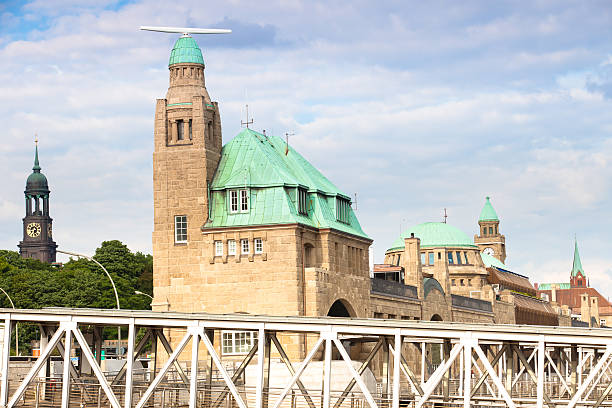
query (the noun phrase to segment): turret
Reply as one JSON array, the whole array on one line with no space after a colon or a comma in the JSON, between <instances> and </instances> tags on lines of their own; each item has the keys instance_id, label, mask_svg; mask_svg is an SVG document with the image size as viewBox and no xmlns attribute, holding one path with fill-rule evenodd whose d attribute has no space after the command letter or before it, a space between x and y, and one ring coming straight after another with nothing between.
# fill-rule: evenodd
<instances>
[{"instance_id":1,"label":"turret","mask_svg":"<svg viewBox=\"0 0 612 408\"><path fill-rule=\"evenodd\" d=\"M500 233L500 229L499 227L500 221L497 214L490 201L490 197L487 196L485 203L478 219L479 229L479 234L475 235L474 240L475 244L479 246L480 250L488 255L494 256L503 263L505 263L506 255L505 240L505 236Z\"/></svg>"}]
</instances>

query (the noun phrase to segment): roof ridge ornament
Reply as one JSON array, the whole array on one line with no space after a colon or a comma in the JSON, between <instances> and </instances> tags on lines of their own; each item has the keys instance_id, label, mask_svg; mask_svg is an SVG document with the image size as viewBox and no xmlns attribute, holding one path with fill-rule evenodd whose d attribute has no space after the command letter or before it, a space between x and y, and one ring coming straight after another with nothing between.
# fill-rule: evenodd
<instances>
[{"instance_id":1,"label":"roof ridge ornament","mask_svg":"<svg viewBox=\"0 0 612 408\"><path fill-rule=\"evenodd\" d=\"M38 151L38 138L36 133L35 136L35 156L34 165L32 169L35 172L40 173L41 168L39 164Z\"/></svg>"}]
</instances>

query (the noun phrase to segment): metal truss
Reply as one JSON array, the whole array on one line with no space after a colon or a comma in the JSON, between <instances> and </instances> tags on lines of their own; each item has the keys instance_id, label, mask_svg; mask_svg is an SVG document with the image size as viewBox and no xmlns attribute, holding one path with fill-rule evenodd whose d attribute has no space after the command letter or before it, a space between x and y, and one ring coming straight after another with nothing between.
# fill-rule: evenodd
<instances>
[{"instance_id":1,"label":"metal truss","mask_svg":"<svg viewBox=\"0 0 612 408\"><path fill-rule=\"evenodd\" d=\"M60 407L75 406L70 390L81 387L80 395L95 393L89 385L94 382L108 407L142 408L158 404L160 389L167 386L167 376L172 371L178 380L172 384L180 389L188 407L222 408L229 398L237 408L296 408L295 398L306 408L352 407L356 398L362 406L386 408L443 406L574 407L612 406L612 330L588 329L402 321L398 320L278 317L239 315L216 315L67 309L19 310L0 309L0 317L4 322L0 392L0 408L25 405L26 390L44 374L53 352L57 351L63 360ZM16 322L39 323L41 331L41 354L21 381L12 378L9 361L11 330ZM128 346L124 365L112 378L101 370L101 327L118 325L128 328ZM214 342L215 333L225 330L254 331L256 342L231 375L223 364L224 357ZM148 345L165 350L168 356L162 363L157 353L150 376L145 383L135 384L134 363ZM273 358L281 362L289 373L289 378L281 388L270 388L270 379L277 374L271 368L270 362ZM318 387L307 386L303 375L314 360L322 361L323 369ZM80 348L80 359L92 369L86 381L69 359L76 348ZM340 363L349 374L344 389L332 389L334 370ZM287 338L301 336L307 348L289 353ZM378 386L376 391L369 389L362 376L368 369L375 375ZM242 380L248 366L255 366L256 378L247 384ZM216 387L212 387L212 370L219 375ZM144 332L144 336L136 341L138 331ZM190 347L191 355L186 357L183 352ZM202 355L211 360L202 365ZM171 342L167 332L174 333Z\"/></svg>"}]
</instances>

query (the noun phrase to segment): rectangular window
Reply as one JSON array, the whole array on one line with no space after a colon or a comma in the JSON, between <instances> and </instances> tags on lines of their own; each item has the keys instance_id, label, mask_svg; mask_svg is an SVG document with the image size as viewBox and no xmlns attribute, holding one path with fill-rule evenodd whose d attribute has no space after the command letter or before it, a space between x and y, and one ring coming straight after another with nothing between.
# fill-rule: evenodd
<instances>
[{"instance_id":1,"label":"rectangular window","mask_svg":"<svg viewBox=\"0 0 612 408\"><path fill-rule=\"evenodd\" d=\"M188 125L189 127L189 140L192 140L193 136L192 138L192 121L193 123L192 119L189 119Z\"/></svg>"},{"instance_id":2,"label":"rectangular window","mask_svg":"<svg viewBox=\"0 0 612 408\"><path fill-rule=\"evenodd\" d=\"M236 255L236 241L234 240L228 240L228 255Z\"/></svg>"},{"instance_id":3,"label":"rectangular window","mask_svg":"<svg viewBox=\"0 0 612 408\"><path fill-rule=\"evenodd\" d=\"M338 221L343 223L350 224L350 203L348 200L341 198L336 198L336 217Z\"/></svg>"},{"instance_id":4,"label":"rectangular window","mask_svg":"<svg viewBox=\"0 0 612 408\"><path fill-rule=\"evenodd\" d=\"M454 286L456 285L455 280L456 279L451 279L451 285Z\"/></svg>"},{"instance_id":5,"label":"rectangular window","mask_svg":"<svg viewBox=\"0 0 612 408\"><path fill-rule=\"evenodd\" d=\"M461 254L458 250L456 253L457 259L457 264L460 264L458 265L462 264L461 258Z\"/></svg>"},{"instance_id":6,"label":"rectangular window","mask_svg":"<svg viewBox=\"0 0 612 408\"><path fill-rule=\"evenodd\" d=\"M298 212L301 214L307 215L308 209L308 194L306 190L304 189L298 188Z\"/></svg>"},{"instance_id":7,"label":"rectangular window","mask_svg":"<svg viewBox=\"0 0 612 408\"><path fill-rule=\"evenodd\" d=\"M450 264L454 264L453 255L453 253L452 252L448 252L448 263Z\"/></svg>"},{"instance_id":8,"label":"rectangular window","mask_svg":"<svg viewBox=\"0 0 612 408\"><path fill-rule=\"evenodd\" d=\"M248 194L248 190L240 190L240 198L241 208L241 212L247 212L249 209L249 203Z\"/></svg>"},{"instance_id":9,"label":"rectangular window","mask_svg":"<svg viewBox=\"0 0 612 408\"><path fill-rule=\"evenodd\" d=\"M238 210L238 191L236 190L231 190L230 193L230 212L234 213L239 211Z\"/></svg>"},{"instance_id":10,"label":"rectangular window","mask_svg":"<svg viewBox=\"0 0 612 408\"><path fill-rule=\"evenodd\" d=\"M430 253L428 254L429 256L429 265L434 265L434 253Z\"/></svg>"},{"instance_id":11,"label":"rectangular window","mask_svg":"<svg viewBox=\"0 0 612 408\"><path fill-rule=\"evenodd\" d=\"M177 139L179 140L183 140L184 138L184 131L183 124L184 126L183 120L177 120Z\"/></svg>"},{"instance_id":12,"label":"rectangular window","mask_svg":"<svg viewBox=\"0 0 612 408\"><path fill-rule=\"evenodd\" d=\"M260 254L263 253L263 243L261 238L255 238L254 240L255 252L256 254Z\"/></svg>"},{"instance_id":13,"label":"rectangular window","mask_svg":"<svg viewBox=\"0 0 612 408\"><path fill-rule=\"evenodd\" d=\"M426 255L423 251L420 255L421 260L421 264L424 265L425 265Z\"/></svg>"},{"instance_id":14,"label":"rectangular window","mask_svg":"<svg viewBox=\"0 0 612 408\"><path fill-rule=\"evenodd\" d=\"M399 266L400 265L401 255L402 254L399 254L397 255L396 266Z\"/></svg>"},{"instance_id":15,"label":"rectangular window","mask_svg":"<svg viewBox=\"0 0 612 408\"><path fill-rule=\"evenodd\" d=\"M245 354L250 351L254 344L254 332L250 331L224 331L222 335L222 348L223 354Z\"/></svg>"},{"instance_id":16,"label":"rectangular window","mask_svg":"<svg viewBox=\"0 0 612 408\"><path fill-rule=\"evenodd\" d=\"M489 234L492 235L493 235L493 228L491 227L489 227Z\"/></svg>"},{"instance_id":17,"label":"rectangular window","mask_svg":"<svg viewBox=\"0 0 612 408\"><path fill-rule=\"evenodd\" d=\"M223 256L223 242L221 241L215 241L215 256Z\"/></svg>"},{"instance_id":18,"label":"rectangular window","mask_svg":"<svg viewBox=\"0 0 612 408\"><path fill-rule=\"evenodd\" d=\"M465 264L469 264L467 252L464 252Z\"/></svg>"},{"instance_id":19,"label":"rectangular window","mask_svg":"<svg viewBox=\"0 0 612 408\"><path fill-rule=\"evenodd\" d=\"M249 243L248 239L241 239L241 253L244 254L249 254Z\"/></svg>"},{"instance_id":20,"label":"rectangular window","mask_svg":"<svg viewBox=\"0 0 612 408\"><path fill-rule=\"evenodd\" d=\"M175 243L187 243L187 216L182 215L180 216L175 216Z\"/></svg>"}]
</instances>

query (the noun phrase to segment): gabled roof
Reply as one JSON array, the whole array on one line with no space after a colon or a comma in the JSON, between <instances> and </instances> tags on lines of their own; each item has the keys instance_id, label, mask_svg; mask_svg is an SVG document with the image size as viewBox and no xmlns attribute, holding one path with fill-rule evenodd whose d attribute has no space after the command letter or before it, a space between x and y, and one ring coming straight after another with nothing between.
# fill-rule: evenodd
<instances>
[{"instance_id":1,"label":"gabled roof","mask_svg":"<svg viewBox=\"0 0 612 408\"><path fill-rule=\"evenodd\" d=\"M490 202L490 197L486 196L486 200L482 210L480 214L479 221L499 221L499 219L496 212Z\"/></svg>"},{"instance_id":2,"label":"gabled roof","mask_svg":"<svg viewBox=\"0 0 612 408\"><path fill-rule=\"evenodd\" d=\"M242 131L232 140L223 147L220 161L211 185L211 214L204 228L208 228L297 223L321 229L329 228L368 239L369 238L363 231L352 209L348 208L348 223L337 221L335 212L336 198L341 198L350 203L350 197L343 193L295 150L278 137L264 135L247 128ZM247 188L250 192L250 210L245 213L230 213L225 190L238 188ZM307 215L299 213L294 192L297 187L308 191Z\"/></svg>"},{"instance_id":3,"label":"gabled roof","mask_svg":"<svg viewBox=\"0 0 612 408\"><path fill-rule=\"evenodd\" d=\"M575 238L575 246L573 264L571 275L573 277L577 276L578 272L580 272L583 276L587 277L583 269L581 262L577 244L577 240Z\"/></svg>"}]
</instances>

